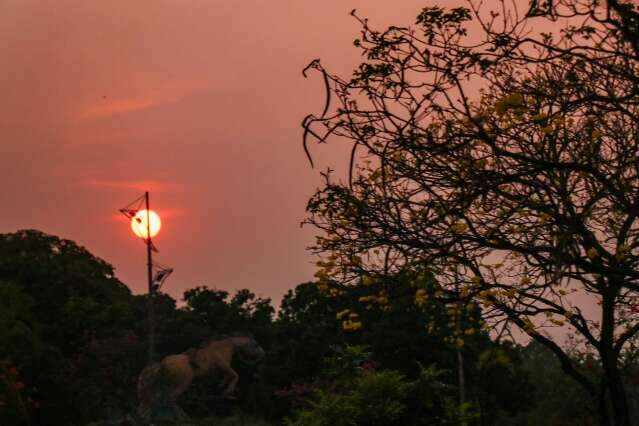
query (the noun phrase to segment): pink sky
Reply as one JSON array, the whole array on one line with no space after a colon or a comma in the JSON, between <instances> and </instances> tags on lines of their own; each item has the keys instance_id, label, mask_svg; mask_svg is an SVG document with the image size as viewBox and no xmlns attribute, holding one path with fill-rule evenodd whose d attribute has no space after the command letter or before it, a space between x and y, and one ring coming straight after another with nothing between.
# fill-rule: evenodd
<instances>
[{"instance_id":1,"label":"pink sky","mask_svg":"<svg viewBox=\"0 0 639 426\"><path fill-rule=\"evenodd\" d=\"M160 250L158 261L176 268L164 289L178 299L186 288L204 284L231 291L244 287L278 302L286 290L313 277L315 259L305 249L313 240L313 228L300 229L306 202L319 182L319 171L330 165L338 169L346 166L345 154L334 147L314 148L317 169L311 169L302 151L300 122L304 115L321 110L323 95L320 78L304 79L300 72L313 58L321 58L326 67L343 74L353 69L361 58L351 42L360 34L358 24L348 13L355 7L376 26L412 24L420 8L433 3L423 1L351 0L247 0L240 2L201 0L71 1L5 0L0 3L0 170L0 233L33 228L74 240L115 266L117 275L137 294L145 289L144 247L116 211L149 189L153 206L163 218L163 229L155 241Z\"/></svg>"}]
</instances>

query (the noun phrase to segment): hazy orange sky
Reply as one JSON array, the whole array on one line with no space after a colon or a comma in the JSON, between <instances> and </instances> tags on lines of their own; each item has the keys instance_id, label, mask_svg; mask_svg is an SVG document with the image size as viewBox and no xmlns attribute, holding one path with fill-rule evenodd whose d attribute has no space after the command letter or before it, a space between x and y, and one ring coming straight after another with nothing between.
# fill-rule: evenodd
<instances>
[{"instance_id":1,"label":"hazy orange sky","mask_svg":"<svg viewBox=\"0 0 639 426\"><path fill-rule=\"evenodd\" d=\"M361 58L351 42L360 34L357 22L348 14L354 7L374 25L411 24L421 8L434 2L410 0L391 2L387 0L248 0L237 2L206 0L1 0L0 13L0 233L33 228L74 240L115 266L118 277L137 293L145 290L145 251L117 210L149 189L153 208L162 216L164 227L155 241L160 250L158 261L176 268L164 289L178 299L185 289L201 284L228 290L248 288L277 302L286 290L313 277L314 259L305 249L313 240L313 228L300 228L306 202L319 182L319 171L329 166L344 168L348 159L333 147L314 149L318 168L311 169L302 150L300 121L306 113L321 111L323 96L320 78L304 79L300 71L314 58L320 58L328 68L343 74L353 69Z\"/></svg>"}]
</instances>

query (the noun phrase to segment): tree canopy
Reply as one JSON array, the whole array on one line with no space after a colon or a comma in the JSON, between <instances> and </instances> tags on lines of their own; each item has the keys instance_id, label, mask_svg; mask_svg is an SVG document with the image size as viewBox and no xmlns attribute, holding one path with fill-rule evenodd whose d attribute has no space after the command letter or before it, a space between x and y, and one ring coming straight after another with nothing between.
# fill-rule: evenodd
<instances>
[{"instance_id":1,"label":"tree canopy","mask_svg":"<svg viewBox=\"0 0 639 426\"><path fill-rule=\"evenodd\" d=\"M322 74L328 95L321 116L310 115L303 121L306 152L312 141L352 144L350 181L336 181L328 171L323 185L308 202L308 222L323 231L314 249L326 255L322 273L329 278L360 284L365 277L387 276L407 270L429 268L441 286L440 301L470 301L483 305L483 316L499 337L516 329L553 351L565 372L582 385L599 403L601 424L630 425L627 397L622 376L624 352L633 350L639 326L636 310L639 285L639 84L639 11L631 2L582 0L530 1L528 10L518 10L519 3L501 1L489 4L471 1L463 8L426 7L419 13L414 26L377 30L354 12L363 29L355 43L366 60L347 79L330 73L316 60L308 66ZM557 326L579 336L584 347L600 356L602 376L593 378L571 359L556 334L545 330Z\"/></svg>"},{"instance_id":2,"label":"tree canopy","mask_svg":"<svg viewBox=\"0 0 639 426\"><path fill-rule=\"evenodd\" d=\"M182 307L168 294L156 294L158 356L183 352L216 335L238 331L252 332L267 352L262 364L254 366L237 362L233 367L240 375L240 394L233 415L217 396L218 380L199 378L179 402L195 423L210 424L212 416L233 416L226 421L257 425L280 424L286 419L292 424L328 424L345 412L351 412L356 424L450 424L464 420L470 425L550 424L560 420L584 424L592 413L582 408L588 394L559 376L559 364L548 360L553 355L543 346L527 347L493 342L481 328L476 305L461 314L451 312L451 304L441 304L433 293L441 291L435 279L409 273L354 286L324 279L295 286L284 296L277 316L271 302L244 288L233 293L200 285L184 292ZM146 298L122 290L120 282L101 273L113 268L73 242L34 230L0 235L0 249L5 255L0 289L0 423L14 425L44 424L59 425L83 425L103 419L113 425L137 409L136 380L146 361ZM49 247L56 247L60 242L77 256L72 270L79 270L73 281L66 279L69 257L55 257L46 265L53 272L38 271ZM35 276L42 283L61 283L62 293L46 313L57 312L58 317L50 322L35 307L52 302L50 293L31 290ZM592 378L599 374L596 356L570 352L572 363L583 365ZM465 404L460 404L459 358L463 361ZM64 290L70 284L104 288ZM119 312L117 320L102 321L114 312ZM422 290L422 298L416 303L414 292ZM84 302L77 302L77 294L84 294ZM69 326L77 335L69 336Z\"/></svg>"}]
</instances>

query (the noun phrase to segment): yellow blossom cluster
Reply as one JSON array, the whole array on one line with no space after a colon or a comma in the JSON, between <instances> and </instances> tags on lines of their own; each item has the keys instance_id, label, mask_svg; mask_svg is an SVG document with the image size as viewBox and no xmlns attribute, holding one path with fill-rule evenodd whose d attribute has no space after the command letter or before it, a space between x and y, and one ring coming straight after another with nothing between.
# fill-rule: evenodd
<instances>
[{"instance_id":1,"label":"yellow blossom cluster","mask_svg":"<svg viewBox=\"0 0 639 426\"><path fill-rule=\"evenodd\" d=\"M513 93L505 96L498 100L495 104L495 112L501 115L512 109L518 109L524 104L524 100L523 96L519 93Z\"/></svg>"},{"instance_id":2,"label":"yellow blossom cluster","mask_svg":"<svg viewBox=\"0 0 639 426\"><path fill-rule=\"evenodd\" d=\"M459 337L455 337L449 336L450 337L445 337L444 340L445 342L450 343L458 347L463 347L465 342L464 342L463 338Z\"/></svg>"},{"instance_id":3,"label":"yellow blossom cluster","mask_svg":"<svg viewBox=\"0 0 639 426\"><path fill-rule=\"evenodd\" d=\"M348 319L342 322L342 327L344 331L356 330L362 327L362 322L358 320L358 314L352 312L348 314Z\"/></svg>"},{"instance_id":4,"label":"yellow blossom cluster","mask_svg":"<svg viewBox=\"0 0 639 426\"><path fill-rule=\"evenodd\" d=\"M424 289L418 289L415 294L415 304L420 307L424 305L426 301L426 290Z\"/></svg>"},{"instance_id":5,"label":"yellow blossom cluster","mask_svg":"<svg viewBox=\"0 0 639 426\"><path fill-rule=\"evenodd\" d=\"M353 266L357 267L362 265L362 261L361 257L354 255L350 257L349 262L350 265Z\"/></svg>"},{"instance_id":6,"label":"yellow blossom cluster","mask_svg":"<svg viewBox=\"0 0 639 426\"><path fill-rule=\"evenodd\" d=\"M450 230L455 233L461 233L467 230L467 228L468 228L466 224L461 222L458 222L452 225L451 224Z\"/></svg>"},{"instance_id":7,"label":"yellow blossom cluster","mask_svg":"<svg viewBox=\"0 0 639 426\"><path fill-rule=\"evenodd\" d=\"M543 213L539 215L539 217L538 222L542 224L549 223L552 221L552 216L546 213Z\"/></svg>"},{"instance_id":8,"label":"yellow blossom cluster","mask_svg":"<svg viewBox=\"0 0 639 426\"><path fill-rule=\"evenodd\" d=\"M619 244L621 245L617 246L617 250L615 256L618 260L621 260L625 258L630 252L631 247L625 244Z\"/></svg>"},{"instance_id":9,"label":"yellow blossom cluster","mask_svg":"<svg viewBox=\"0 0 639 426\"><path fill-rule=\"evenodd\" d=\"M389 299L383 291L379 293L381 294L376 295L372 295L359 297L358 301L364 303L376 303L380 305L386 305L389 303Z\"/></svg>"},{"instance_id":10,"label":"yellow blossom cluster","mask_svg":"<svg viewBox=\"0 0 639 426\"><path fill-rule=\"evenodd\" d=\"M510 232L514 233L515 234L520 234L524 232L525 230L525 228L521 226L514 226L510 228Z\"/></svg>"},{"instance_id":11,"label":"yellow blossom cluster","mask_svg":"<svg viewBox=\"0 0 639 426\"><path fill-rule=\"evenodd\" d=\"M348 331L353 330L357 330L362 327L362 325L361 321L355 321L347 320L342 323L342 326L343 330Z\"/></svg>"},{"instance_id":12,"label":"yellow blossom cluster","mask_svg":"<svg viewBox=\"0 0 639 426\"><path fill-rule=\"evenodd\" d=\"M526 332L530 334L534 334L536 333L534 324L532 322L529 318L525 317L524 319L523 317L524 326L525 327L523 327Z\"/></svg>"},{"instance_id":13,"label":"yellow blossom cluster","mask_svg":"<svg viewBox=\"0 0 639 426\"><path fill-rule=\"evenodd\" d=\"M336 319L340 320L341 319L346 316L350 313L350 310L348 309L344 309L346 310L341 311L336 314Z\"/></svg>"},{"instance_id":14,"label":"yellow blossom cluster","mask_svg":"<svg viewBox=\"0 0 639 426\"><path fill-rule=\"evenodd\" d=\"M318 281L327 281L328 279L328 274L326 270L326 269L321 268L323 269L320 269L314 273L314 276L320 280Z\"/></svg>"},{"instance_id":15,"label":"yellow blossom cluster","mask_svg":"<svg viewBox=\"0 0 639 426\"><path fill-rule=\"evenodd\" d=\"M344 292L339 290L335 288L331 288L329 291L329 296L332 297L336 297L339 295L345 294L344 293Z\"/></svg>"},{"instance_id":16,"label":"yellow blossom cluster","mask_svg":"<svg viewBox=\"0 0 639 426\"><path fill-rule=\"evenodd\" d=\"M320 284L324 284L328 282L331 276L335 274L336 270L335 271L336 265L336 257L331 255L328 259L324 260L320 260L315 263L319 268L314 275L318 280Z\"/></svg>"},{"instance_id":17,"label":"yellow blossom cluster","mask_svg":"<svg viewBox=\"0 0 639 426\"><path fill-rule=\"evenodd\" d=\"M371 277L366 275L361 278L361 285L365 286L369 286L373 284L376 281Z\"/></svg>"},{"instance_id":18,"label":"yellow blossom cluster","mask_svg":"<svg viewBox=\"0 0 639 426\"><path fill-rule=\"evenodd\" d=\"M512 288L503 289L501 293L508 298L512 299L516 297L517 293L517 289L510 287ZM522 282L523 284L523 279Z\"/></svg>"}]
</instances>

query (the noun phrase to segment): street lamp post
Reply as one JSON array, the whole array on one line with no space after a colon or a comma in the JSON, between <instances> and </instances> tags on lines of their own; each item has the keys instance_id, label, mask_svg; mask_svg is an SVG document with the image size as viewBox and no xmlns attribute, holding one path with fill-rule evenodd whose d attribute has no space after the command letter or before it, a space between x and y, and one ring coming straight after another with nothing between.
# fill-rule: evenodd
<instances>
[{"instance_id":1,"label":"street lamp post","mask_svg":"<svg viewBox=\"0 0 639 426\"><path fill-rule=\"evenodd\" d=\"M148 362L151 363L155 360L155 335L156 327L155 306L154 299L155 295L169 275L173 272L173 269L153 262L153 253L158 251L152 241L152 237L157 234L161 226L160 217L150 209L150 201L149 192L147 191L144 196L137 199L124 208L119 210L131 221L131 228L136 235L144 240L146 246L147 258L147 280L148 284L147 307L148 347ZM157 271L154 277L154 267Z\"/></svg>"},{"instance_id":2,"label":"street lamp post","mask_svg":"<svg viewBox=\"0 0 639 426\"><path fill-rule=\"evenodd\" d=\"M154 298L155 290L153 284L152 259L152 255L151 224L149 200L149 192L145 191L145 196L147 235L146 241L147 253L148 289L148 307L148 336L149 340L148 345L148 364L152 363L155 357L154 355L155 343L155 323Z\"/></svg>"}]
</instances>

